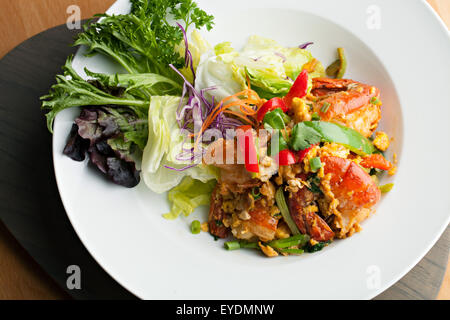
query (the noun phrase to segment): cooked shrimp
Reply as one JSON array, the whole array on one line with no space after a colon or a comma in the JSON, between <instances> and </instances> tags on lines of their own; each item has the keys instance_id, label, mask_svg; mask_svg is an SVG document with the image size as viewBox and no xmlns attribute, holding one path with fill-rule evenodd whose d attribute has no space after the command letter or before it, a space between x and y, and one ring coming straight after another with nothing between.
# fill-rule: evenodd
<instances>
[{"instance_id":1,"label":"cooked shrimp","mask_svg":"<svg viewBox=\"0 0 450 320\"><path fill-rule=\"evenodd\" d=\"M328 157L322 157L321 160L324 165L325 180L331 189L327 190L322 182L322 190L329 201L333 198L337 199L339 203L336 208L335 215L332 226L337 232L338 238L343 238L352 234L353 232L358 231L359 223L366 219L369 215L373 206L380 200L381 192L374 181L367 172L351 160L332 156ZM331 191L331 194L327 191Z\"/></svg>"},{"instance_id":2,"label":"cooked shrimp","mask_svg":"<svg viewBox=\"0 0 450 320\"><path fill-rule=\"evenodd\" d=\"M235 237L239 239L253 239L256 237L260 240L266 242L274 239L277 227L278 220L270 215L270 211L268 207L261 204L261 201L257 201L254 208L249 212L250 219L245 221L241 221L234 226L233 226L232 232Z\"/></svg>"},{"instance_id":3,"label":"cooked shrimp","mask_svg":"<svg viewBox=\"0 0 450 320\"><path fill-rule=\"evenodd\" d=\"M220 181L222 185L221 191L230 190L236 192L243 192L245 189L260 185L260 181L252 178L251 174L246 170L244 164L237 164L236 155L237 154L235 141L233 140L218 139L218 140L209 145L206 153L203 159L205 164L215 166L220 169Z\"/></svg>"},{"instance_id":4,"label":"cooked shrimp","mask_svg":"<svg viewBox=\"0 0 450 320\"><path fill-rule=\"evenodd\" d=\"M359 132L366 137L370 136L376 128L381 117L381 104L379 100L380 93L378 88L347 79L313 78L313 87L311 93L318 98L313 107L314 111L320 115L322 120L334 122L347 126Z\"/></svg>"},{"instance_id":5,"label":"cooked shrimp","mask_svg":"<svg viewBox=\"0 0 450 320\"><path fill-rule=\"evenodd\" d=\"M318 209L314 202L314 197L313 193L303 186L298 192L289 194L289 205L291 216L302 234L309 234L311 238L317 241L326 241L330 240L334 237L334 233L328 225L317 213Z\"/></svg>"},{"instance_id":6,"label":"cooked shrimp","mask_svg":"<svg viewBox=\"0 0 450 320\"><path fill-rule=\"evenodd\" d=\"M209 228L211 234L220 238L225 238L228 236L229 230L228 228L224 226L223 222L222 222L226 215L222 207L222 200L221 196L217 193L218 187L217 185L212 194L208 220Z\"/></svg>"}]
</instances>

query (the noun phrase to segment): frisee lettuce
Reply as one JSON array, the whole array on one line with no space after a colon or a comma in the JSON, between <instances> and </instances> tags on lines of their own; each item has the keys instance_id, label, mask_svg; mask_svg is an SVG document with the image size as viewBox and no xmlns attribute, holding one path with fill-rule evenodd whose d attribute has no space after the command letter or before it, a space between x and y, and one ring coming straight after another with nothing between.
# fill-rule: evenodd
<instances>
[{"instance_id":1,"label":"frisee lettuce","mask_svg":"<svg viewBox=\"0 0 450 320\"><path fill-rule=\"evenodd\" d=\"M57 83L52 86L48 94L41 97L42 103L42 109L46 110L47 126L50 132L53 132L53 122L58 112L71 107L96 106L110 105L127 107L135 113L139 118L146 119L150 97L149 93L157 92L157 85L162 86L161 93L166 94L170 93L175 94L181 92L181 87L175 82L163 76L156 74L148 74L130 75L126 74L110 75L106 75L85 71L93 78L89 81L84 80L72 67L72 56L70 56L63 67L63 74L56 77ZM104 89L112 87L123 88L123 93L119 96L115 96Z\"/></svg>"},{"instance_id":2,"label":"frisee lettuce","mask_svg":"<svg viewBox=\"0 0 450 320\"><path fill-rule=\"evenodd\" d=\"M183 22L186 30L192 25L199 29L205 26L209 31L213 24L213 17L197 7L196 3L191 0L131 0L132 7L129 14L109 16L105 14L96 16L103 18L95 23L89 23L84 26L84 31L78 37L74 45L85 45L88 49L88 55L101 53L114 60L130 73L156 73L181 83L181 79L167 65L172 64L179 69L184 67L184 58L176 48L183 40L183 32L173 23L168 23L172 18Z\"/></svg>"}]
</instances>

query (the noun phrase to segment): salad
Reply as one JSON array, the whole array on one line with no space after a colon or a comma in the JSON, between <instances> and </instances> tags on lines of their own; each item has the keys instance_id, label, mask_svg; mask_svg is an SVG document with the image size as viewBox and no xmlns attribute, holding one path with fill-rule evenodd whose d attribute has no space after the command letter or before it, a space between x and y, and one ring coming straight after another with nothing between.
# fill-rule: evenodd
<instances>
[{"instance_id":1,"label":"salad","mask_svg":"<svg viewBox=\"0 0 450 320\"><path fill-rule=\"evenodd\" d=\"M142 181L154 193L167 193L171 208L163 217L174 220L181 215L188 216L199 206L209 205L208 222L193 221L191 227L192 233L208 232L216 239L223 238L227 250L245 248L258 250L269 257L319 251L334 240L348 237L361 230L360 223L372 213L382 194L391 190L392 184L379 186L379 176L385 172L393 176L396 170L396 158L389 162L383 154L389 147L390 139L386 133L377 130L381 115L380 90L374 86L344 78L348 62L343 48L337 48L337 59L327 69L307 50L313 43L309 42L293 47L285 47L270 39L255 35L251 36L242 50L235 50L230 42L222 42L213 46L202 37L202 32L213 29L214 18L190 0L131 0L131 12L123 15L100 15L98 21L87 23L73 44L87 47L88 55L100 54L113 61L122 68L122 72L115 74L96 73L86 69L79 75L72 66L72 57L68 58L49 93L41 98L49 131L53 133L53 123L57 114L64 109L76 107L80 109L79 115L74 121L63 153L75 161L89 161L112 182L131 189Z\"/></svg>"}]
</instances>

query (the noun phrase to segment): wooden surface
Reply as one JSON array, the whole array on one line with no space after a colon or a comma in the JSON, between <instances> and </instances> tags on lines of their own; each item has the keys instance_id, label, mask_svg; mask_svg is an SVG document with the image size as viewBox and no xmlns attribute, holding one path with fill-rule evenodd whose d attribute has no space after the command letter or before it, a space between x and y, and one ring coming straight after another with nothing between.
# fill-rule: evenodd
<instances>
[{"instance_id":1,"label":"wooden surface","mask_svg":"<svg viewBox=\"0 0 450 320\"><path fill-rule=\"evenodd\" d=\"M39 97L47 93L68 56L75 53L76 48L68 45L79 30L69 30L64 24L39 34L27 40L5 55L0 61L0 168L4 168L1 173L0 184L0 219L15 238L46 272L54 279L56 283L75 299L134 299L132 295L117 284L95 261L89 254L78 238L66 215L58 193L54 174L52 158L52 137L46 128L44 115L40 109ZM37 265L25 257L17 246L13 247L11 242L3 242L7 249L0 260L0 291L4 297L19 298L36 298L36 293L45 290L48 298L66 298L65 294L56 288L41 286L42 282L48 281L41 272L32 272L38 269ZM81 269L81 289L69 290L67 283L68 277L67 268L74 265Z\"/></svg>"},{"instance_id":2,"label":"wooden surface","mask_svg":"<svg viewBox=\"0 0 450 320\"><path fill-rule=\"evenodd\" d=\"M115 0L1 0L0 5L0 22L2 26L0 30L0 58L24 40L46 29L66 22L68 15L65 11L69 5L79 5L82 18L89 18L93 13L102 12L112 4ZM55 284L41 269L18 244L4 227L0 224L0 299L65 299L69 296ZM450 27L450 0L429 0L430 4L435 8ZM450 275L448 271L438 298L445 299L450 299ZM440 244L448 249L448 230L444 238L444 244ZM419 270L413 280L417 282L424 281L419 276ZM397 285L397 295L405 291L403 287ZM432 264L433 256L425 263L429 268ZM385 298L384 294L379 298Z\"/></svg>"}]
</instances>

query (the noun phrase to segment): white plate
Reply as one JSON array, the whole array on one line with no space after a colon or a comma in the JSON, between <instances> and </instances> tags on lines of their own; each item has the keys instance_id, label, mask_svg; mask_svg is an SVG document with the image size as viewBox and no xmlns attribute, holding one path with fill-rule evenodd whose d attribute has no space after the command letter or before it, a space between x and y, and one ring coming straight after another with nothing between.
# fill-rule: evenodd
<instances>
[{"instance_id":1,"label":"white plate","mask_svg":"<svg viewBox=\"0 0 450 320\"><path fill-rule=\"evenodd\" d=\"M257 34L275 39L285 45L294 46L307 41L314 41L311 51L326 65L334 60L336 47L345 47L349 62L348 77L377 86L382 91L383 117L381 127L395 138L390 151L399 155L399 170L394 178L384 178L384 182L395 181L395 188L383 198L376 214L363 223L363 231L344 241L337 241L319 253L269 259L248 250L229 252L223 249L222 241L215 242L208 234L192 235L189 231L189 222L195 219L206 220L206 207L187 218L169 222L160 216L169 209L166 196L153 194L142 183L132 190L111 184L84 163L76 163L61 153L77 110L67 110L56 118L53 145L55 171L62 200L71 221L82 242L99 263L113 278L138 297L150 299L259 299L372 298L396 282L419 261L437 240L448 223L450 215L449 159L450 81L450 40L446 28L429 6L423 1L400 0L394 1L354 0L290 1L254 0L210 1L200 0L199 5L215 16L215 29L206 35L212 44L230 40L238 49L250 35ZM115 66L99 56L87 59L79 53L73 64L80 73L85 65L95 71L113 71ZM127 0L116 2L109 12L120 13L129 10Z\"/></svg>"}]
</instances>

